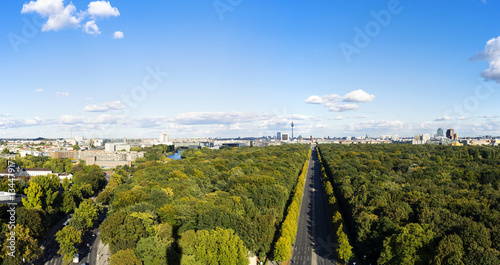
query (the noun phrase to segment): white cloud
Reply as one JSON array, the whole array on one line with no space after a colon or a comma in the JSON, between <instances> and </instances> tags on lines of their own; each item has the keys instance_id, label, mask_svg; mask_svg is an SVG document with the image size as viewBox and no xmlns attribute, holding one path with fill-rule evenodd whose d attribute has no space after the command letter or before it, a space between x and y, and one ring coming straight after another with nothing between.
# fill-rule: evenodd
<instances>
[{"instance_id":1,"label":"white cloud","mask_svg":"<svg viewBox=\"0 0 500 265\"><path fill-rule=\"evenodd\" d=\"M499 117L496 115L485 115L481 117L487 120L493 120Z\"/></svg>"},{"instance_id":2,"label":"white cloud","mask_svg":"<svg viewBox=\"0 0 500 265\"><path fill-rule=\"evenodd\" d=\"M86 123L91 124L116 124L124 117L120 116L114 116L106 114L102 114L97 117L89 118L86 121Z\"/></svg>"},{"instance_id":3,"label":"white cloud","mask_svg":"<svg viewBox=\"0 0 500 265\"><path fill-rule=\"evenodd\" d=\"M86 11L77 11L75 5L71 2L65 6L64 4L64 0L35 0L23 5L21 12L22 14L31 13L36 13L47 19L46 23L42 26L42 31L57 31L68 28L78 28L82 25L80 24L85 18L90 16L92 20L86 22L84 26L84 31L89 34L98 35L101 33L95 22L95 19L111 17L111 16L116 17L121 15L116 7L112 7L109 1L96 1L90 2Z\"/></svg>"},{"instance_id":4,"label":"white cloud","mask_svg":"<svg viewBox=\"0 0 500 265\"><path fill-rule=\"evenodd\" d=\"M62 0L38 0L36 1L31 1L23 6L21 13L36 13L44 17L48 17L47 21L42 27L42 31L56 31L67 28L78 28L80 25L80 21L84 18L81 16L75 16L76 11L76 7L71 2L65 7Z\"/></svg>"},{"instance_id":5,"label":"white cloud","mask_svg":"<svg viewBox=\"0 0 500 265\"><path fill-rule=\"evenodd\" d=\"M54 120L44 119L38 117L23 119L6 119L8 118L5 118L11 116L7 114L0 118L0 128L5 129L18 128L34 126L45 125L53 124Z\"/></svg>"},{"instance_id":6,"label":"white cloud","mask_svg":"<svg viewBox=\"0 0 500 265\"><path fill-rule=\"evenodd\" d=\"M335 116L334 120L343 120L344 118L344 116L340 115L336 117Z\"/></svg>"},{"instance_id":7,"label":"white cloud","mask_svg":"<svg viewBox=\"0 0 500 265\"><path fill-rule=\"evenodd\" d=\"M343 97L340 96L336 94L331 94L329 95L319 96L317 95L313 95L306 99L305 102L311 104L320 104L325 103L326 106L333 105L335 101L336 102L342 100Z\"/></svg>"},{"instance_id":8,"label":"white cloud","mask_svg":"<svg viewBox=\"0 0 500 265\"><path fill-rule=\"evenodd\" d=\"M44 92L44 89L36 89L35 92Z\"/></svg>"},{"instance_id":9,"label":"white cloud","mask_svg":"<svg viewBox=\"0 0 500 265\"><path fill-rule=\"evenodd\" d=\"M477 60L484 60L488 61L489 65L488 69L484 70L481 75L483 78L495 81L500 84L500 35L499 37L490 39L487 43L484 50L470 59L474 61Z\"/></svg>"},{"instance_id":10,"label":"white cloud","mask_svg":"<svg viewBox=\"0 0 500 265\"><path fill-rule=\"evenodd\" d=\"M24 124L29 126L38 125L43 123L43 120L42 119L38 117L33 117L35 118L26 119L24 122Z\"/></svg>"},{"instance_id":11,"label":"white cloud","mask_svg":"<svg viewBox=\"0 0 500 265\"><path fill-rule=\"evenodd\" d=\"M126 105L125 105L119 101L114 101L112 102L107 102L97 105L98 104L89 105L85 106L84 111L91 112L106 112L112 110L120 110L126 108Z\"/></svg>"},{"instance_id":12,"label":"white cloud","mask_svg":"<svg viewBox=\"0 0 500 265\"><path fill-rule=\"evenodd\" d=\"M437 118L433 121L448 121L452 120L452 117L446 116L444 116L442 117Z\"/></svg>"},{"instance_id":13,"label":"white cloud","mask_svg":"<svg viewBox=\"0 0 500 265\"><path fill-rule=\"evenodd\" d=\"M358 90L356 90L349 93L344 96L344 102L355 102L359 103L366 102L371 102L375 99L375 95L371 95L364 91L360 89Z\"/></svg>"},{"instance_id":14,"label":"white cloud","mask_svg":"<svg viewBox=\"0 0 500 265\"><path fill-rule=\"evenodd\" d=\"M355 104L343 104L345 105L341 105L331 106L329 110L333 112L342 112L358 110L359 108L359 106Z\"/></svg>"},{"instance_id":15,"label":"white cloud","mask_svg":"<svg viewBox=\"0 0 500 265\"><path fill-rule=\"evenodd\" d=\"M116 17L120 15L120 14L117 8L111 6L110 2L106 1L95 1L89 3L87 12L91 17L96 18L96 17L100 18L104 18L112 16Z\"/></svg>"},{"instance_id":16,"label":"white cloud","mask_svg":"<svg viewBox=\"0 0 500 265\"><path fill-rule=\"evenodd\" d=\"M324 100L328 102L333 102L340 101L343 97L337 94L331 94L323 96Z\"/></svg>"},{"instance_id":17,"label":"white cloud","mask_svg":"<svg viewBox=\"0 0 500 265\"><path fill-rule=\"evenodd\" d=\"M369 121L357 123L353 123L348 126L349 130L354 131L362 131L387 130L393 130L395 131L404 128L404 123L401 121L384 121L386 120L379 121L375 121L371 120Z\"/></svg>"},{"instance_id":18,"label":"white cloud","mask_svg":"<svg viewBox=\"0 0 500 265\"><path fill-rule=\"evenodd\" d=\"M56 95L59 97L68 97L69 96L69 92L56 92Z\"/></svg>"},{"instance_id":19,"label":"white cloud","mask_svg":"<svg viewBox=\"0 0 500 265\"><path fill-rule=\"evenodd\" d=\"M99 35L102 33L99 30L98 26L96 25L95 20L87 21L84 27L85 32L92 35L97 36L95 35Z\"/></svg>"},{"instance_id":20,"label":"white cloud","mask_svg":"<svg viewBox=\"0 0 500 265\"><path fill-rule=\"evenodd\" d=\"M85 100L90 101L94 100L94 98L92 97L88 97L86 98L85 99Z\"/></svg>"},{"instance_id":21,"label":"white cloud","mask_svg":"<svg viewBox=\"0 0 500 265\"><path fill-rule=\"evenodd\" d=\"M73 115L63 115L59 117L58 122L63 125L105 125L118 124L123 117L124 116L115 116L103 114L96 117L75 116ZM95 126L88 126L86 127L91 129L96 128Z\"/></svg>"},{"instance_id":22,"label":"white cloud","mask_svg":"<svg viewBox=\"0 0 500 265\"><path fill-rule=\"evenodd\" d=\"M39 0L35 1L31 1L27 4L23 4L23 7L21 13L37 13L45 17L56 14L60 13L64 8L63 0Z\"/></svg>"},{"instance_id":23,"label":"white cloud","mask_svg":"<svg viewBox=\"0 0 500 265\"><path fill-rule=\"evenodd\" d=\"M324 102L324 99L322 97L315 95L313 95L311 96L305 100L306 103L313 104L320 104Z\"/></svg>"},{"instance_id":24,"label":"white cloud","mask_svg":"<svg viewBox=\"0 0 500 265\"><path fill-rule=\"evenodd\" d=\"M59 121L63 124L70 125L74 124L83 123L84 119L85 118L81 117L70 115L63 115L59 117Z\"/></svg>"},{"instance_id":25,"label":"white cloud","mask_svg":"<svg viewBox=\"0 0 500 265\"><path fill-rule=\"evenodd\" d=\"M324 96L313 95L306 99L305 102L311 104L324 104L324 106L329 107L329 111L338 112L354 111L359 109L359 106L355 104L348 104L340 105L339 101L358 103L362 103L371 102L375 99L375 95L371 95L364 91L360 89L358 90L352 91L342 96L335 94L324 95Z\"/></svg>"},{"instance_id":26,"label":"white cloud","mask_svg":"<svg viewBox=\"0 0 500 265\"><path fill-rule=\"evenodd\" d=\"M472 131L480 135L488 135L486 134L493 135L491 134L496 135L500 134L500 121L495 121L491 120L478 124L474 124L472 127Z\"/></svg>"},{"instance_id":27,"label":"white cloud","mask_svg":"<svg viewBox=\"0 0 500 265\"><path fill-rule=\"evenodd\" d=\"M114 31L113 38L116 39L120 39L124 38L124 33L120 31L116 31L115 33Z\"/></svg>"},{"instance_id":28,"label":"white cloud","mask_svg":"<svg viewBox=\"0 0 500 265\"><path fill-rule=\"evenodd\" d=\"M117 137L129 134L142 135L146 137L153 137L167 129L171 135L176 135L182 137L217 136L228 137L263 136L274 135L277 131L290 132L291 115L243 112L232 111L234 112L197 112L181 113L171 116L158 116L136 117L106 114L96 115L74 115L70 114L62 115L55 119L42 119L38 118L22 119L11 119L0 116L0 129L13 129L27 127L38 126L40 133L50 131L53 137L61 137L60 132L69 132L70 126L74 132L84 132L88 135L104 135L112 137ZM294 113L295 133L305 135L311 133L324 125L331 129L330 125L314 117ZM8 131L13 134L20 132Z\"/></svg>"},{"instance_id":29,"label":"white cloud","mask_svg":"<svg viewBox=\"0 0 500 265\"><path fill-rule=\"evenodd\" d=\"M232 112L195 112L181 113L172 118L169 119L169 121L187 125L198 124L231 124L243 121L247 122L263 120L267 120L272 119L274 115L269 114L265 113L254 113L238 112L234 111Z\"/></svg>"}]
</instances>

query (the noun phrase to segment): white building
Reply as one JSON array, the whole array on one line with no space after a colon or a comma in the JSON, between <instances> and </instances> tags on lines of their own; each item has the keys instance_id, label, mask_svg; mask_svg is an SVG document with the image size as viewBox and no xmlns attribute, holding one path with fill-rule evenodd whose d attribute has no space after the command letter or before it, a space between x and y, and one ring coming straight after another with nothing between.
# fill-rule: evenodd
<instances>
[{"instance_id":1,"label":"white building","mask_svg":"<svg viewBox=\"0 0 500 265\"><path fill-rule=\"evenodd\" d=\"M130 145L125 143L106 143L105 146L105 151L108 152L113 152L125 150L125 151L130 152Z\"/></svg>"},{"instance_id":2,"label":"white building","mask_svg":"<svg viewBox=\"0 0 500 265\"><path fill-rule=\"evenodd\" d=\"M37 176L44 176L49 174L53 174L53 171L47 168L25 168L27 169L23 169L27 177L28 176L32 177Z\"/></svg>"},{"instance_id":3,"label":"white building","mask_svg":"<svg viewBox=\"0 0 500 265\"><path fill-rule=\"evenodd\" d=\"M49 156L49 153L45 152L38 151L34 150L19 150L19 153L21 157L25 157L26 155L39 156Z\"/></svg>"},{"instance_id":4,"label":"white building","mask_svg":"<svg viewBox=\"0 0 500 265\"><path fill-rule=\"evenodd\" d=\"M169 142L169 139L168 134L164 133L160 135L159 139L160 143Z\"/></svg>"},{"instance_id":5,"label":"white building","mask_svg":"<svg viewBox=\"0 0 500 265\"><path fill-rule=\"evenodd\" d=\"M164 133L160 135L159 140L159 144L168 145L173 145L173 143L169 141L169 137L168 134Z\"/></svg>"},{"instance_id":6,"label":"white building","mask_svg":"<svg viewBox=\"0 0 500 265\"><path fill-rule=\"evenodd\" d=\"M47 168L26 168L18 167L15 172L14 175L15 178L30 177L41 176L45 176L49 174L51 174L55 175L59 177L61 181L65 178L71 179L72 178L72 174L67 174L65 173L61 174L53 171ZM13 174L9 173L8 169L6 169L3 173L0 173L0 177L8 176Z\"/></svg>"},{"instance_id":7,"label":"white building","mask_svg":"<svg viewBox=\"0 0 500 265\"><path fill-rule=\"evenodd\" d=\"M100 147L104 145L104 140L102 139L93 139L93 145L96 147Z\"/></svg>"}]
</instances>

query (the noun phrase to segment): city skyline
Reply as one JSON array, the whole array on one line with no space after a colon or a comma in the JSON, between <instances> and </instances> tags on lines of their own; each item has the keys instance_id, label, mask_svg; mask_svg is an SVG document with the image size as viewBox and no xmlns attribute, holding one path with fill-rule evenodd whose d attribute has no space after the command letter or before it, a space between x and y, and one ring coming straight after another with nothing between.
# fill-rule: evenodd
<instances>
[{"instance_id":1,"label":"city skyline","mask_svg":"<svg viewBox=\"0 0 500 265\"><path fill-rule=\"evenodd\" d=\"M239 137L276 135L277 130L291 135L292 115L295 136L346 136L398 134L402 136L436 132L437 128L453 128L463 136L500 135L499 107L495 104L500 98L500 33L496 28L500 2L469 0L451 4L430 1L330 2L317 1L290 5L260 1L244 2L208 1L204 3L161 2L145 5L141 2L37 0L4 3L1 15L0 69L4 99L0 108L0 138L69 138L70 134L92 138L155 138L165 132L174 137Z\"/></svg>"}]
</instances>

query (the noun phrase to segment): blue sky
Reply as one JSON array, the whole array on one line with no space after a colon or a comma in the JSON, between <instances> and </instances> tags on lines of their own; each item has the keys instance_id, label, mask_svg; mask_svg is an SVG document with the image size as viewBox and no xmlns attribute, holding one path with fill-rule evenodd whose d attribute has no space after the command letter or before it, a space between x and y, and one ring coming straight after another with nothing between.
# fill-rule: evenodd
<instances>
[{"instance_id":1,"label":"blue sky","mask_svg":"<svg viewBox=\"0 0 500 265\"><path fill-rule=\"evenodd\" d=\"M66 137L80 135L87 137L156 137L165 131L174 137L227 137L273 135L278 131L288 132L292 114L296 125L295 135L334 136L349 136L397 134L403 136L424 133L434 134L437 128L453 128L461 135L500 135L500 85L500 6L499 2L466 0L458 1L294 1L283 3L264 1L89 1L38 0L34 1L6 1L0 11L0 85L3 98L0 108L0 137Z\"/></svg>"}]
</instances>

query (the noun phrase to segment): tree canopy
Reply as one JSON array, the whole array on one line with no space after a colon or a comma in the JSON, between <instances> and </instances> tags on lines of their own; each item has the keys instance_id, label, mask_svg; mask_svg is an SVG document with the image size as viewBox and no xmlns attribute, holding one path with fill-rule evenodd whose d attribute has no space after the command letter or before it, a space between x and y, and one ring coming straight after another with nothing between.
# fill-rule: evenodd
<instances>
[{"instance_id":1,"label":"tree canopy","mask_svg":"<svg viewBox=\"0 0 500 265\"><path fill-rule=\"evenodd\" d=\"M326 174L332 185L333 191L348 230L353 237L353 246L360 255L366 255L369 262L381 264L461 264L459 260L465 264L493 264L498 261L500 218L500 148L489 146L466 146L462 147L400 144L363 145L319 144L319 148Z\"/></svg>"},{"instance_id":2,"label":"tree canopy","mask_svg":"<svg viewBox=\"0 0 500 265\"><path fill-rule=\"evenodd\" d=\"M231 148L219 150L184 150L182 160L164 162L158 160L144 161L133 167L121 167L116 170L99 200L108 203L110 207L110 215L100 228L103 242L109 243L113 253L128 249L134 249L139 259L146 263L157 262L148 259L146 253L153 253L152 245L162 246L157 254L159 259L167 250L169 262L191 264L203 263L195 247L180 247L184 238L192 232L202 238L206 233L241 241L244 248L260 256L267 256L271 250L276 232L287 213L286 205L290 200L309 150L309 145L284 145L261 148L257 147ZM170 242L160 242L155 237L155 227L167 224L171 226L173 233ZM220 262L227 262L221 255ZM234 246L241 250L236 242ZM247 252L241 254L246 258ZM234 262L240 262L238 257Z\"/></svg>"}]
</instances>

